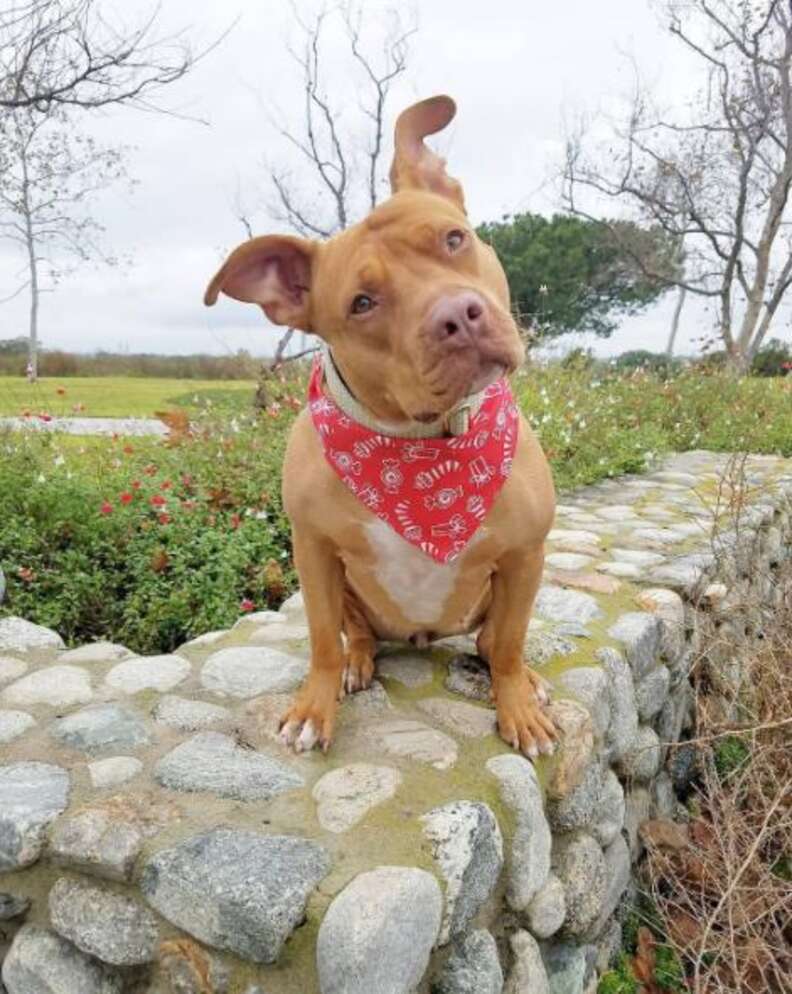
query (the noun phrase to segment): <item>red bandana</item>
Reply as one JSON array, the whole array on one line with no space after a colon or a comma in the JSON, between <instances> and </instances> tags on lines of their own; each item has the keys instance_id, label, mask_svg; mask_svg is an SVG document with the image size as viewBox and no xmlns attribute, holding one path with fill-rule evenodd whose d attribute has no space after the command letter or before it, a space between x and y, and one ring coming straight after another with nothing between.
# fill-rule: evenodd
<instances>
[{"instance_id":1,"label":"red bandana","mask_svg":"<svg viewBox=\"0 0 792 994\"><path fill-rule=\"evenodd\" d=\"M447 438L407 439L380 434L353 421L322 390L322 363L315 362L309 385L309 408L327 460L350 491L368 508L406 540L440 563L451 563L469 543L492 506L510 472L517 439L518 410L506 378L500 379L487 388L481 405L465 434Z\"/></svg>"}]
</instances>

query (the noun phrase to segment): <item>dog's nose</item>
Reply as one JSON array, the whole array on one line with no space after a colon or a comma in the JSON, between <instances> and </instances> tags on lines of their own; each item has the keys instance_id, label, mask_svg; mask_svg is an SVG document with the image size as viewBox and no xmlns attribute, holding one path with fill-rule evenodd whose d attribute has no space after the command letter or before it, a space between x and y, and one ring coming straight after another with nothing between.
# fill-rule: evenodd
<instances>
[{"instance_id":1,"label":"dog's nose","mask_svg":"<svg viewBox=\"0 0 792 994\"><path fill-rule=\"evenodd\" d=\"M435 304L430 316L430 324L437 340L452 347L460 347L472 344L482 328L485 318L485 307L483 299L475 292L467 291L443 298Z\"/></svg>"}]
</instances>

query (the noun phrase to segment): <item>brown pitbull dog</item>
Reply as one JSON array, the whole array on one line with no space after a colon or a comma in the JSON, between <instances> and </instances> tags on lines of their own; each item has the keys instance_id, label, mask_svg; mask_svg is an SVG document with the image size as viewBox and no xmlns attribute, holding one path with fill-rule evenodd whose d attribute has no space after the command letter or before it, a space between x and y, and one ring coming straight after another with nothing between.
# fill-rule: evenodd
<instances>
[{"instance_id":1,"label":"brown pitbull dog","mask_svg":"<svg viewBox=\"0 0 792 994\"><path fill-rule=\"evenodd\" d=\"M397 120L391 182L393 195L359 224L322 243L286 235L255 237L236 248L208 286L204 303L214 304L219 293L260 305L271 322L319 335L331 352L337 380L370 426L384 434L408 436L417 427L443 437L451 414L468 397L520 366L525 352L511 311L507 280L493 250L479 240L467 219L461 185L445 173L444 162L425 146L423 138L444 128L456 113L452 99L439 95L410 107ZM281 741L299 751L330 746L339 698L371 685L377 640L402 640L421 645L434 638L477 631L477 651L490 666L499 731L506 743L532 757L553 751L554 725L544 710L547 699L541 679L524 664L523 653L529 618L542 573L544 541L554 517L554 489L547 461L528 423L520 417L512 470L478 531L453 563L437 562L400 536L355 497L327 461L309 411L304 409L292 428L284 466L283 497L293 530L293 548L309 625L312 655L309 676L281 721ZM343 407L326 376L323 387Z\"/></svg>"}]
</instances>

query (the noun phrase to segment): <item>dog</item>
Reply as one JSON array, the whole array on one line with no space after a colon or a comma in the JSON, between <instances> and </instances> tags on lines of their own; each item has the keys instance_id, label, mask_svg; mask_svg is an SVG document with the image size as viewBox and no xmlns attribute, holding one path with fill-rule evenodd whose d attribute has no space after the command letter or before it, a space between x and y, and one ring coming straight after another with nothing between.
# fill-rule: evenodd
<instances>
[{"instance_id":1,"label":"dog","mask_svg":"<svg viewBox=\"0 0 792 994\"><path fill-rule=\"evenodd\" d=\"M506 742L530 758L553 751L556 736L542 679L524 663L524 642L543 567L544 541L554 519L555 495L549 466L534 434L515 406L505 378L524 361L524 347L511 311L507 279L494 251L477 237L467 218L461 184L446 173L445 162L426 146L424 138L445 128L457 111L452 99L438 95L407 108L396 121L390 197L360 223L321 243L289 235L255 237L235 248L208 285L204 303L213 305L221 292L236 300L258 304L272 323L303 330L321 338L326 352L312 373L309 404L292 426L284 464L283 499L292 526L294 558L303 593L311 643L310 674L280 723L281 741L298 752L331 745L339 698L371 685L378 639L408 641L421 646L436 638L477 631L477 652L489 665L499 733Z\"/></svg>"}]
</instances>

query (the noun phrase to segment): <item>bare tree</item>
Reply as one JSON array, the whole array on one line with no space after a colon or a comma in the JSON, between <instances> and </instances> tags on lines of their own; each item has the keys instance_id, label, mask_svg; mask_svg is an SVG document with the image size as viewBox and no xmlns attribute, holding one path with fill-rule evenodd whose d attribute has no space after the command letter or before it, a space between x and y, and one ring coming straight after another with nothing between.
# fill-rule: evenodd
<instances>
[{"instance_id":1,"label":"bare tree","mask_svg":"<svg viewBox=\"0 0 792 994\"><path fill-rule=\"evenodd\" d=\"M387 103L394 82L407 71L410 38L416 30L414 12L396 7L375 13L371 6L349 0L331 9L322 9L309 19L292 2L292 13L299 41L288 49L298 70L303 94L303 112L298 123L284 123L277 112L272 114L272 126L294 152L291 161L265 164L268 190L264 203L267 214L304 237L327 238L343 229L377 204L386 179L382 160ZM346 68L327 59L327 34L339 28L346 42L349 59ZM338 91L349 77L355 78L358 101L354 114L345 114L345 99ZM287 328L278 343L269 368L277 368L285 359L294 331ZM250 214L236 197L235 214L250 238L253 229ZM301 348L291 359L306 354Z\"/></svg>"},{"instance_id":2,"label":"bare tree","mask_svg":"<svg viewBox=\"0 0 792 994\"><path fill-rule=\"evenodd\" d=\"M706 84L683 112L662 113L638 85L626 119L615 124L607 149L599 152L580 133L568 142L563 188L568 208L589 217L604 200L623 202L643 219L660 226L684 243L684 263L669 283L715 304L716 330L735 370L745 371L762 343L792 280L792 248L788 212L792 165L792 14L788 0L692 0L664 5L670 33L700 61Z\"/></svg>"},{"instance_id":3,"label":"bare tree","mask_svg":"<svg viewBox=\"0 0 792 994\"><path fill-rule=\"evenodd\" d=\"M157 90L183 77L195 63L196 57L182 35L162 36L157 35L158 7L134 27L115 25L104 17L96 0L13 0L0 14L0 110L29 109L42 112L54 105L93 108L114 104L131 104L149 108L148 99Z\"/></svg>"},{"instance_id":4,"label":"bare tree","mask_svg":"<svg viewBox=\"0 0 792 994\"><path fill-rule=\"evenodd\" d=\"M51 107L45 115L26 108L0 116L0 237L18 245L24 257L25 278L12 297L27 289L30 300L29 325L29 367L31 380L37 378L38 324L41 294L51 288L74 263L96 258L112 265L116 261L103 251L98 237L104 229L85 209L90 195L125 174L122 149L100 147L93 139L78 132L62 109Z\"/></svg>"}]
</instances>

